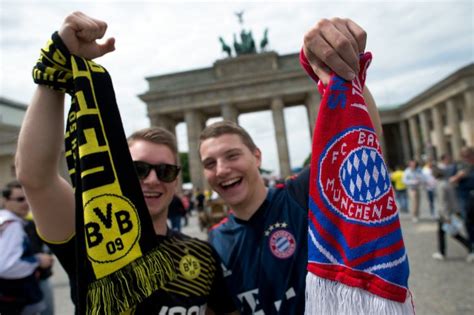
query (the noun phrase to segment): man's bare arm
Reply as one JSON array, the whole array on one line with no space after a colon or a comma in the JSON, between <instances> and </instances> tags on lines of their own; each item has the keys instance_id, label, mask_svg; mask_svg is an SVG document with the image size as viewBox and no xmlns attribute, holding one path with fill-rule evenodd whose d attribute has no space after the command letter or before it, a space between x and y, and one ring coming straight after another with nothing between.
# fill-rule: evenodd
<instances>
[{"instance_id":1,"label":"man's bare arm","mask_svg":"<svg viewBox=\"0 0 474 315\"><path fill-rule=\"evenodd\" d=\"M374 126L374 128L378 138L381 139L383 138L383 133L381 121L379 114L379 112L377 108L376 103L371 93L367 87L365 87L363 94L368 110L370 117Z\"/></svg>"},{"instance_id":2,"label":"man's bare arm","mask_svg":"<svg viewBox=\"0 0 474 315\"><path fill-rule=\"evenodd\" d=\"M60 176L59 169L63 149L64 119L64 94L50 89L44 86L38 86L26 113L20 132L16 160L16 166L17 176L23 187L31 208L40 235L49 241L56 242L63 241L73 235L75 230L74 211L74 197L72 188L67 181Z\"/></svg>"}]
</instances>

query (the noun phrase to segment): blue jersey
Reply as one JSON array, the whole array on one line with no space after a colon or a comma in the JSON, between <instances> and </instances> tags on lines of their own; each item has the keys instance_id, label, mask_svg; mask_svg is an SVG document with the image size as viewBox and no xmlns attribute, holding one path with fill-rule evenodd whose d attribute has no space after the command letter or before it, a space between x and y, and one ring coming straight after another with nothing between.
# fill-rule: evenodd
<instances>
[{"instance_id":1,"label":"blue jersey","mask_svg":"<svg viewBox=\"0 0 474 315\"><path fill-rule=\"evenodd\" d=\"M209 232L209 241L217 251L222 260L225 280L236 305L242 314L303 314L305 301L305 283L307 260L307 224L309 187L309 169L305 169L298 177L288 180L283 187L269 190L265 201L248 221L241 220L231 215Z\"/></svg>"}]
</instances>

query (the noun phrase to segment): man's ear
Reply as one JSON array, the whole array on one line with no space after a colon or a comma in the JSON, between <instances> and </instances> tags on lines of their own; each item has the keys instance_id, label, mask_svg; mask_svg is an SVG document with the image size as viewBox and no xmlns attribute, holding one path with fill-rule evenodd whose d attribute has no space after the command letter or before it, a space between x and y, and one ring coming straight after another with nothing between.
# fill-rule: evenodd
<instances>
[{"instance_id":1,"label":"man's ear","mask_svg":"<svg viewBox=\"0 0 474 315\"><path fill-rule=\"evenodd\" d=\"M257 163L257 167L260 168L261 166L262 158L262 154L260 149L258 148L256 148L253 153L256 159Z\"/></svg>"}]
</instances>

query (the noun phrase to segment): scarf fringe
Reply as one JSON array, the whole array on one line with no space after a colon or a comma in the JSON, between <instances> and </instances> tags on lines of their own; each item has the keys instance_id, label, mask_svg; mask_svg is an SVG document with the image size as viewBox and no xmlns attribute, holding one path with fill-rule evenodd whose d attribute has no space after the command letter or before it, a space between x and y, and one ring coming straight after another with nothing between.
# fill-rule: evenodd
<instances>
[{"instance_id":1,"label":"scarf fringe","mask_svg":"<svg viewBox=\"0 0 474 315\"><path fill-rule=\"evenodd\" d=\"M175 279L177 275L171 258L168 254L160 252L157 248L127 265L123 268L113 273L90 284L88 288L87 299L87 314L118 314L126 311L132 308L138 304L171 281Z\"/></svg>"},{"instance_id":2,"label":"scarf fringe","mask_svg":"<svg viewBox=\"0 0 474 315\"><path fill-rule=\"evenodd\" d=\"M341 283L321 278L309 272L306 278L306 302L305 315L314 315L318 314L325 315L329 314L334 315L338 314L345 315L377 315L400 314L415 314L410 292L404 303L400 303L382 298L359 288L347 286Z\"/></svg>"}]
</instances>

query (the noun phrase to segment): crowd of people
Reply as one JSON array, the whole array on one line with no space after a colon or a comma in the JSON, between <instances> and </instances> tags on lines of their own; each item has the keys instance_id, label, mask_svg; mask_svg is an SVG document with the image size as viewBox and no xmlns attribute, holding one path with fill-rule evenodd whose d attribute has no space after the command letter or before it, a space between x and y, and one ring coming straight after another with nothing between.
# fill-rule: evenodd
<instances>
[{"instance_id":1,"label":"crowd of people","mask_svg":"<svg viewBox=\"0 0 474 315\"><path fill-rule=\"evenodd\" d=\"M438 251L433 254L433 259L442 260L446 259L446 235L450 235L467 249L466 261L474 263L474 147L463 147L459 153L460 161L453 161L450 154L443 154L437 162L429 158L421 167L419 162L415 160L409 161L407 167L398 166L391 174L391 178L395 191L397 203L401 212L409 213L416 224L420 218L420 201L424 194L427 201L428 211L432 219L438 220L438 230L437 234Z\"/></svg>"}]
</instances>

